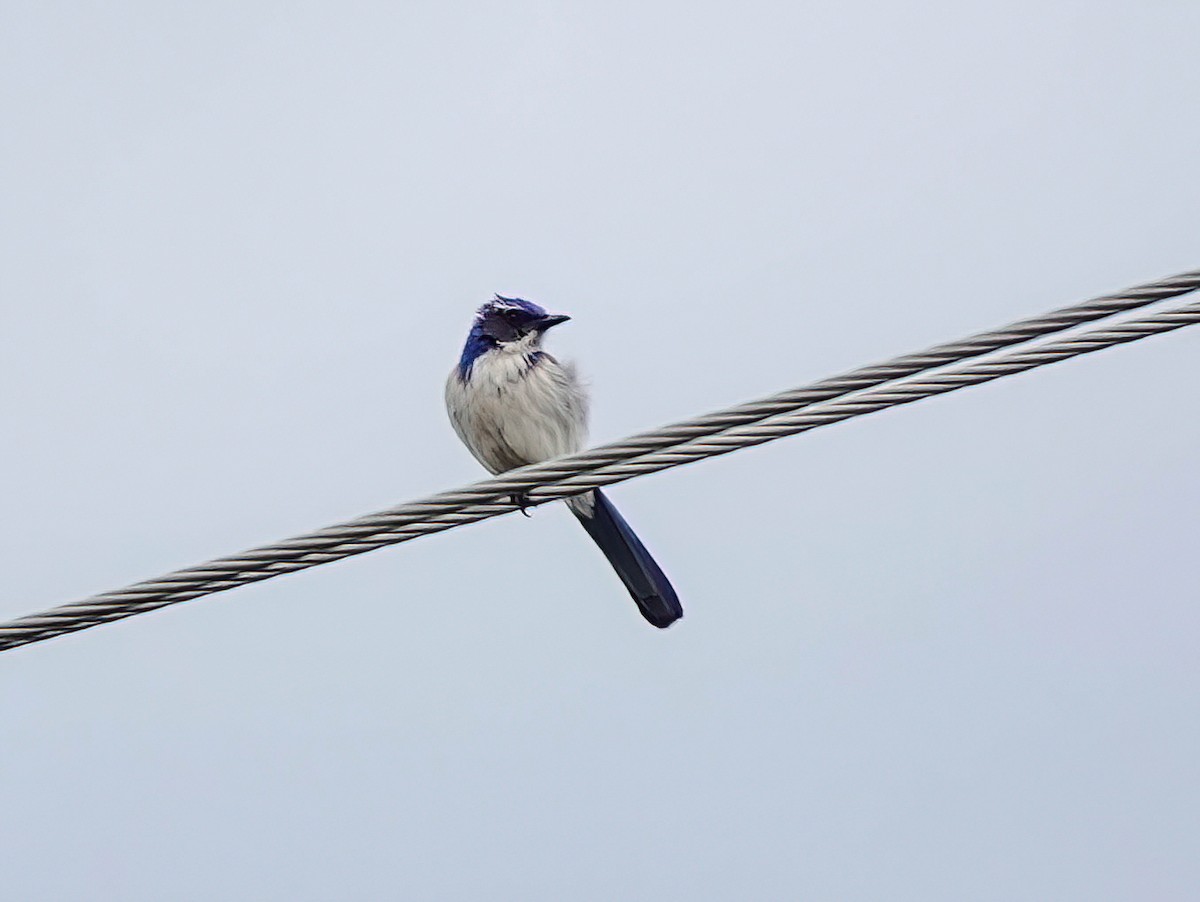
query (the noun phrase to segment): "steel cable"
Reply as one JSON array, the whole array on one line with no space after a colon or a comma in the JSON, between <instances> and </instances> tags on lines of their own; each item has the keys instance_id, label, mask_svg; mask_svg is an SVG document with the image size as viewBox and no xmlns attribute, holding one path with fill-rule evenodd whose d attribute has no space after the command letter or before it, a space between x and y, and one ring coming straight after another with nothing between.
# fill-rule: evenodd
<instances>
[{"instance_id":1,"label":"steel cable","mask_svg":"<svg viewBox=\"0 0 1200 902\"><path fill-rule=\"evenodd\" d=\"M899 405L1195 323L1200 317L1200 303L1153 314L916 379L912 376L1200 288L1200 271L1194 271L1022 321L1007 327L857 370L807 386L552 461L515 470L498 477L301 536L149 580L0 625L0 651L234 587L340 559L515 510L507 499L518 491L538 503L758 444L892 406Z\"/></svg>"}]
</instances>

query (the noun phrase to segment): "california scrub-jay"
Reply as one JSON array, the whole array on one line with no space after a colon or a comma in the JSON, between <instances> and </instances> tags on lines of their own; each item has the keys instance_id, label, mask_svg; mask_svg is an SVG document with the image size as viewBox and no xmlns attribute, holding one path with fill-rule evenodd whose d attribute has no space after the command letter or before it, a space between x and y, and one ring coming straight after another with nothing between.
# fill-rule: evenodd
<instances>
[{"instance_id":1,"label":"california scrub-jay","mask_svg":"<svg viewBox=\"0 0 1200 902\"><path fill-rule=\"evenodd\" d=\"M479 307L458 363L446 382L446 404L453 428L474 456L493 474L579 451L586 441L588 399L572 365L561 363L540 348L546 330L568 320L569 316L552 314L530 301L498 296ZM648 551L609 500L598 489L567 499L567 504L612 565L648 622L663 629L682 616L682 609L674 588Z\"/></svg>"}]
</instances>

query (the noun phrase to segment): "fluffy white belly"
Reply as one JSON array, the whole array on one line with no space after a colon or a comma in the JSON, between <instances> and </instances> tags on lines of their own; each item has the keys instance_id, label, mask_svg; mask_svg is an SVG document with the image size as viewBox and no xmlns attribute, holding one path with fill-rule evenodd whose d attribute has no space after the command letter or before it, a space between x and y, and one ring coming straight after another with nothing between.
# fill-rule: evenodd
<instances>
[{"instance_id":1,"label":"fluffy white belly","mask_svg":"<svg viewBox=\"0 0 1200 902\"><path fill-rule=\"evenodd\" d=\"M456 432L475 457L493 474L578 451L586 442L587 400L573 366L561 364L545 352L532 355L499 349L480 356L474 363L465 381L455 367L446 383L446 401L449 415Z\"/></svg>"}]
</instances>

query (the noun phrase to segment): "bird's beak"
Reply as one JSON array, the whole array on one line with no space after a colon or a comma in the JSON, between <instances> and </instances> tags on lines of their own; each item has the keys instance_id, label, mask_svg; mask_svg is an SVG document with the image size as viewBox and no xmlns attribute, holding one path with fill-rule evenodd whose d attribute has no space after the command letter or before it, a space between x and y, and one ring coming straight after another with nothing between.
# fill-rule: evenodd
<instances>
[{"instance_id":1,"label":"bird's beak","mask_svg":"<svg viewBox=\"0 0 1200 902\"><path fill-rule=\"evenodd\" d=\"M535 328L539 331L544 331L552 327L570 320L570 316L559 314L549 314L539 319L535 324Z\"/></svg>"}]
</instances>

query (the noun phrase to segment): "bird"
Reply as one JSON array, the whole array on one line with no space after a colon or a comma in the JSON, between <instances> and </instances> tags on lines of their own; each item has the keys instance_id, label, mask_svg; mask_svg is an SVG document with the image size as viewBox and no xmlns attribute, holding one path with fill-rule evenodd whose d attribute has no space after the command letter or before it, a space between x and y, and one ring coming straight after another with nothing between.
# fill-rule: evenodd
<instances>
[{"instance_id":1,"label":"bird","mask_svg":"<svg viewBox=\"0 0 1200 902\"><path fill-rule=\"evenodd\" d=\"M573 364L559 361L542 348L546 331L571 319L567 315L551 313L532 301L497 294L477 309L459 359L446 380L445 403L454 430L473 456L492 474L578 452L586 444L589 399ZM655 627L666 628L684 615L676 591L654 558L605 494L597 489L566 499L569 508L615 570L645 619ZM525 510L524 498L514 500Z\"/></svg>"}]
</instances>

